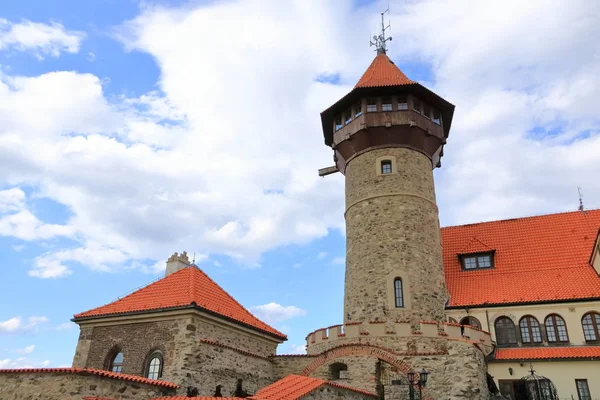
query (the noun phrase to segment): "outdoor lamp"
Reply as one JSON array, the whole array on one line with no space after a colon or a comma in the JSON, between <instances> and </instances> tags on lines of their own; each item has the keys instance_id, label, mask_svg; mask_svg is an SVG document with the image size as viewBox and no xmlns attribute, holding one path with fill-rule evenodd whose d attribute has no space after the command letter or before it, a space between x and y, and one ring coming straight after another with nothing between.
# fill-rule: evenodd
<instances>
[{"instance_id":1,"label":"outdoor lamp","mask_svg":"<svg viewBox=\"0 0 600 400\"><path fill-rule=\"evenodd\" d=\"M430 372L426 371L423 367L423 369L420 374L420 380L421 386L425 386L426 385L429 373Z\"/></svg>"},{"instance_id":2,"label":"outdoor lamp","mask_svg":"<svg viewBox=\"0 0 600 400\"><path fill-rule=\"evenodd\" d=\"M415 377L415 373L411 371L412 372L408 372L407 376L410 383L413 384L414 382Z\"/></svg>"}]
</instances>

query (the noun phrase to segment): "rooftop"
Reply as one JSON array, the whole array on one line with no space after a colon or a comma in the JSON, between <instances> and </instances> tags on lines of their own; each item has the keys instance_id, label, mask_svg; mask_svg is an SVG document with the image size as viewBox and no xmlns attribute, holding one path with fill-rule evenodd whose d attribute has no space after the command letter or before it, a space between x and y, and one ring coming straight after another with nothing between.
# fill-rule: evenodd
<instances>
[{"instance_id":1,"label":"rooftop","mask_svg":"<svg viewBox=\"0 0 600 400\"><path fill-rule=\"evenodd\" d=\"M495 360L524 360L547 359L570 359L593 358L600 358L600 346L572 346L568 347L548 347L526 348L500 348L495 351Z\"/></svg>"},{"instance_id":2,"label":"rooftop","mask_svg":"<svg viewBox=\"0 0 600 400\"><path fill-rule=\"evenodd\" d=\"M358 389L319 379L305 376L295 375L289 375L284 378L258 391L255 395L249 398L256 400L294 400L299 399L316 389L324 385L328 385L332 387L348 390L374 397L375 398L376 394Z\"/></svg>"},{"instance_id":3,"label":"rooftop","mask_svg":"<svg viewBox=\"0 0 600 400\"><path fill-rule=\"evenodd\" d=\"M416 83L408 78L393 62L387 55L382 53L377 55L355 86L355 88L368 88L375 87L396 86L407 85Z\"/></svg>"}]
</instances>

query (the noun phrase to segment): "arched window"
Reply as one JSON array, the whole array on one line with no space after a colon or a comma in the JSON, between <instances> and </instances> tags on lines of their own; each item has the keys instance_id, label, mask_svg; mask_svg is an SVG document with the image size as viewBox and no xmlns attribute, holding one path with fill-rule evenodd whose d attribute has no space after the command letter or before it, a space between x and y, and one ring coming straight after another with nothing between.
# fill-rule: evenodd
<instances>
[{"instance_id":1,"label":"arched window","mask_svg":"<svg viewBox=\"0 0 600 400\"><path fill-rule=\"evenodd\" d=\"M591 312L584 315L582 319L582 324L584 335L586 342L594 342L599 341L600 337L600 314L595 312Z\"/></svg>"},{"instance_id":2,"label":"arched window","mask_svg":"<svg viewBox=\"0 0 600 400\"><path fill-rule=\"evenodd\" d=\"M531 316L526 316L521 319L519 323L521 335L522 343L525 344L533 344L542 343L542 337L540 328L539 323L535 317Z\"/></svg>"},{"instance_id":3,"label":"arched window","mask_svg":"<svg viewBox=\"0 0 600 400\"><path fill-rule=\"evenodd\" d=\"M457 320L452 317L449 317L448 320L448 322L457 324L458 322Z\"/></svg>"},{"instance_id":4,"label":"arched window","mask_svg":"<svg viewBox=\"0 0 600 400\"><path fill-rule=\"evenodd\" d=\"M397 277L394 281L395 306L397 308L403 308L404 306L403 293L403 284L401 279Z\"/></svg>"},{"instance_id":5,"label":"arched window","mask_svg":"<svg viewBox=\"0 0 600 400\"><path fill-rule=\"evenodd\" d=\"M545 322L546 331L548 342L553 343L559 342L564 343L569 342L568 334L565 322L563 318L556 314L552 314L546 317Z\"/></svg>"},{"instance_id":6,"label":"arched window","mask_svg":"<svg viewBox=\"0 0 600 400\"><path fill-rule=\"evenodd\" d=\"M515 326L512 320L507 317L499 317L495 322L495 326L496 340L498 345L509 345L517 343L517 339Z\"/></svg>"},{"instance_id":7,"label":"arched window","mask_svg":"<svg viewBox=\"0 0 600 400\"><path fill-rule=\"evenodd\" d=\"M146 364L146 377L150 379L154 379L156 380L161 378L162 374L163 362L163 358L161 353L157 351L152 353L148 358Z\"/></svg>"},{"instance_id":8,"label":"arched window","mask_svg":"<svg viewBox=\"0 0 600 400\"><path fill-rule=\"evenodd\" d=\"M337 362L335 363L334 363L329 366L332 381L333 380L343 379L346 378L346 373L341 371L347 371L348 368L346 364Z\"/></svg>"},{"instance_id":9,"label":"arched window","mask_svg":"<svg viewBox=\"0 0 600 400\"><path fill-rule=\"evenodd\" d=\"M481 329L481 324L477 318L470 316L468 316L461 319L460 324L463 325L469 325L479 329Z\"/></svg>"},{"instance_id":10,"label":"arched window","mask_svg":"<svg viewBox=\"0 0 600 400\"><path fill-rule=\"evenodd\" d=\"M119 352L115 353L111 360L109 367L109 370L113 372L121 373L122 372L123 364L124 356L123 358L123 354L120 350Z\"/></svg>"}]
</instances>

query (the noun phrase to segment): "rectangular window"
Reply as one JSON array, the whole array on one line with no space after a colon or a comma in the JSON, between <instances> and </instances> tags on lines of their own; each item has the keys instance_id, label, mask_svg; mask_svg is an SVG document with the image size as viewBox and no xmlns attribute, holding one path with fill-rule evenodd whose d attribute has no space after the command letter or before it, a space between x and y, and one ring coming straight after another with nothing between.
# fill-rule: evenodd
<instances>
[{"instance_id":1,"label":"rectangular window","mask_svg":"<svg viewBox=\"0 0 600 400\"><path fill-rule=\"evenodd\" d=\"M419 113L421 113L421 101L419 99L415 98L413 98L413 110Z\"/></svg>"},{"instance_id":2,"label":"rectangular window","mask_svg":"<svg viewBox=\"0 0 600 400\"><path fill-rule=\"evenodd\" d=\"M356 118L362 115L362 105L359 101L354 107L354 117Z\"/></svg>"},{"instance_id":3,"label":"rectangular window","mask_svg":"<svg viewBox=\"0 0 600 400\"><path fill-rule=\"evenodd\" d=\"M384 174L391 174L392 172L392 164L390 160L385 160L381 162L381 173Z\"/></svg>"},{"instance_id":4,"label":"rectangular window","mask_svg":"<svg viewBox=\"0 0 600 400\"><path fill-rule=\"evenodd\" d=\"M588 384L587 379L575 379L577 390L579 400L592 400L591 395L590 393Z\"/></svg>"},{"instance_id":5,"label":"rectangular window","mask_svg":"<svg viewBox=\"0 0 600 400\"><path fill-rule=\"evenodd\" d=\"M440 125L441 125L441 115L439 111L435 110L433 112L433 117L432 119L435 124Z\"/></svg>"},{"instance_id":6,"label":"rectangular window","mask_svg":"<svg viewBox=\"0 0 600 400\"><path fill-rule=\"evenodd\" d=\"M423 103L422 107L423 109L423 116L430 120L431 117L431 109L427 104Z\"/></svg>"},{"instance_id":7,"label":"rectangular window","mask_svg":"<svg viewBox=\"0 0 600 400\"><path fill-rule=\"evenodd\" d=\"M350 123L352 120L352 110L348 110L344 115L345 115L345 123L346 125Z\"/></svg>"},{"instance_id":8,"label":"rectangular window","mask_svg":"<svg viewBox=\"0 0 600 400\"><path fill-rule=\"evenodd\" d=\"M407 96L405 95L399 95L398 98L398 110L402 111L403 110L408 110L408 105Z\"/></svg>"},{"instance_id":9,"label":"rectangular window","mask_svg":"<svg viewBox=\"0 0 600 400\"><path fill-rule=\"evenodd\" d=\"M371 98L367 100L367 112L377 112L377 99L373 98Z\"/></svg>"},{"instance_id":10,"label":"rectangular window","mask_svg":"<svg viewBox=\"0 0 600 400\"><path fill-rule=\"evenodd\" d=\"M479 254L465 255L461 256L461 260L463 269L465 270L484 269L493 267L493 253L481 253Z\"/></svg>"},{"instance_id":11,"label":"rectangular window","mask_svg":"<svg viewBox=\"0 0 600 400\"><path fill-rule=\"evenodd\" d=\"M402 280L398 278L394 281L395 302L396 309L397 308L403 308L404 306L403 297L403 293Z\"/></svg>"},{"instance_id":12,"label":"rectangular window","mask_svg":"<svg viewBox=\"0 0 600 400\"><path fill-rule=\"evenodd\" d=\"M382 111L392 111L392 101L391 97L384 97L382 100Z\"/></svg>"},{"instance_id":13,"label":"rectangular window","mask_svg":"<svg viewBox=\"0 0 600 400\"><path fill-rule=\"evenodd\" d=\"M342 128L342 118L339 114L335 119L334 125L335 123L335 129L336 131Z\"/></svg>"}]
</instances>

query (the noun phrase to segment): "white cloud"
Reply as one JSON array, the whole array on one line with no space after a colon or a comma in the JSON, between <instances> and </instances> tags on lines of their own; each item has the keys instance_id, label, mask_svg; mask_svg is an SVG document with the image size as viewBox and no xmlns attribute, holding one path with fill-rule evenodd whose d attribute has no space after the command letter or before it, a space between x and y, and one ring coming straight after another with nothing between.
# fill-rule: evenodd
<instances>
[{"instance_id":1,"label":"white cloud","mask_svg":"<svg viewBox=\"0 0 600 400\"><path fill-rule=\"evenodd\" d=\"M53 22L49 24L38 23L25 20L19 23L11 22L5 19L0 19L0 50L11 48L21 51L30 52L39 59L43 59L46 56L58 57L61 52L78 53L81 43L86 35L82 32L66 30L62 24Z\"/></svg>"},{"instance_id":2,"label":"white cloud","mask_svg":"<svg viewBox=\"0 0 600 400\"><path fill-rule=\"evenodd\" d=\"M306 354L306 345L303 345L289 344L286 349L281 353L283 354Z\"/></svg>"},{"instance_id":3,"label":"white cloud","mask_svg":"<svg viewBox=\"0 0 600 400\"><path fill-rule=\"evenodd\" d=\"M24 245L12 245L11 248L16 252L20 252L25 249L26 246Z\"/></svg>"},{"instance_id":4,"label":"white cloud","mask_svg":"<svg viewBox=\"0 0 600 400\"><path fill-rule=\"evenodd\" d=\"M275 324L289 319L306 315L306 311L295 306L283 306L273 302L267 304L250 307L250 311L260 319L269 324Z\"/></svg>"},{"instance_id":5,"label":"white cloud","mask_svg":"<svg viewBox=\"0 0 600 400\"><path fill-rule=\"evenodd\" d=\"M40 325L48 322L48 318L43 316L30 316L24 321L22 317L18 316L4 321L0 321L0 333L10 333L25 332L34 330Z\"/></svg>"},{"instance_id":6,"label":"white cloud","mask_svg":"<svg viewBox=\"0 0 600 400\"><path fill-rule=\"evenodd\" d=\"M332 259L331 263L333 264L340 265L345 264L345 257L343 256L341 257L336 257Z\"/></svg>"},{"instance_id":7,"label":"white cloud","mask_svg":"<svg viewBox=\"0 0 600 400\"><path fill-rule=\"evenodd\" d=\"M7 359L0 359L0 369L10 369L31 368L44 368L50 366L50 361L48 360L40 361L30 360L24 357L13 359L5 358Z\"/></svg>"},{"instance_id":8,"label":"white cloud","mask_svg":"<svg viewBox=\"0 0 600 400\"><path fill-rule=\"evenodd\" d=\"M35 348L35 345L30 345L20 349L16 349L16 352L22 354L29 354L33 352Z\"/></svg>"}]
</instances>

